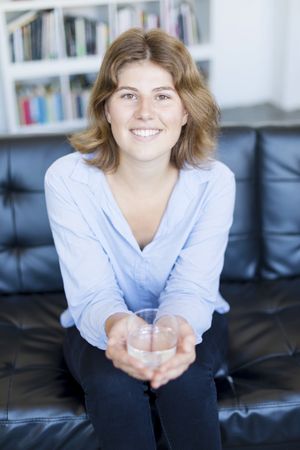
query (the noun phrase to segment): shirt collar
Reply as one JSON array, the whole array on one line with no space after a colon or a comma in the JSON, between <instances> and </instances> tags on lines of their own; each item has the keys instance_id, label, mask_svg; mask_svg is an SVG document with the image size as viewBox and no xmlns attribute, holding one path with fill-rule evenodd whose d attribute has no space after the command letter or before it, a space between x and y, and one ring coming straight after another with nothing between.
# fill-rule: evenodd
<instances>
[{"instance_id":1,"label":"shirt collar","mask_svg":"<svg viewBox=\"0 0 300 450\"><path fill-rule=\"evenodd\" d=\"M75 181L81 183L88 185L90 189L94 192L99 191L99 185L101 185L101 171L97 167L89 165L86 162L94 157L94 151L93 153L82 155L84 154L78 153L78 158L76 163L70 175L70 178Z\"/></svg>"},{"instance_id":2,"label":"shirt collar","mask_svg":"<svg viewBox=\"0 0 300 450\"><path fill-rule=\"evenodd\" d=\"M93 158L94 152L86 155L79 154L79 156L70 177L75 181L89 185L92 190L97 190L97 188L101 182L100 180L103 173L96 167L88 165L85 161ZM190 166L183 168L180 172L180 177L182 180L188 198L194 197L197 193L199 185L208 181L211 176L211 169L214 161L210 161L197 170Z\"/></svg>"},{"instance_id":3,"label":"shirt collar","mask_svg":"<svg viewBox=\"0 0 300 450\"><path fill-rule=\"evenodd\" d=\"M199 168L195 168L191 166L187 166L181 170L181 174L185 191L187 198L192 198L198 194L199 187L200 185L209 181L211 177L211 170L213 165L213 161L209 161Z\"/></svg>"}]
</instances>

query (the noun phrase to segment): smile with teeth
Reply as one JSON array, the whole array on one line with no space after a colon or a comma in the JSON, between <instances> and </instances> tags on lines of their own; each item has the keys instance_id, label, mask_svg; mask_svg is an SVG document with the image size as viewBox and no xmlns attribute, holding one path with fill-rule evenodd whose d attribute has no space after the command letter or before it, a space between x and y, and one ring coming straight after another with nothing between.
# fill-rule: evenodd
<instances>
[{"instance_id":1,"label":"smile with teeth","mask_svg":"<svg viewBox=\"0 0 300 450\"><path fill-rule=\"evenodd\" d=\"M154 136L160 133L161 130L159 129L132 129L131 131L134 135L144 137Z\"/></svg>"}]
</instances>

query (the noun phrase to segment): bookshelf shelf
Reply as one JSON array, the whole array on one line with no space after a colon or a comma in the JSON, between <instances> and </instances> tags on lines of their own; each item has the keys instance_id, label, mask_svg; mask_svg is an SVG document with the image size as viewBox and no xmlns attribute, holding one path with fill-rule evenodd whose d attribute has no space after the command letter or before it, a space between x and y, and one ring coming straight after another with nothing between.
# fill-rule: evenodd
<instances>
[{"instance_id":1,"label":"bookshelf shelf","mask_svg":"<svg viewBox=\"0 0 300 450\"><path fill-rule=\"evenodd\" d=\"M0 1L0 78L2 78L4 102L7 106L7 120L5 132L13 134L33 134L59 132L70 132L86 126L85 113L88 98L93 81L99 69L106 48L119 33L133 26L141 26L145 28L160 27L182 39L199 67L203 68L209 83L213 66L214 52L210 31L211 13L211 3L215 0L125 0L20 0L16 1Z\"/></svg>"},{"instance_id":2,"label":"bookshelf shelf","mask_svg":"<svg viewBox=\"0 0 300 450\"><path fill-rule=\"evenodd\" d=\"M80 0L27 0L20 0L16 1L5 1L1 3L1 10L9 12L12 11L37 10L41 10L68 7L86 7L96 5L107 5L109 2L106 0L86 0L88 1Z\"/></svg>"},{"instance_id":3,"label":"bookshelf shelf","mask_svg":"<svg viewBox=\"0 0 300 450\"><path fill-rule=\"evenodd\" d=\"M59 73L59 75L69 75L83 72L82 71L84 67L84 73L92 73L98 71L101 63L101 58L93 56L85 56L87 57L70 58L65 58L59 59L59 72L58 70L58 61L56 60L42 61L44 62L36 61L12 64L8 70L12 80L26 80L34 78L55 76Z\"/></svg>"},{"instance_id":4,"label":"bookshelf shelf","mask_svg":"<svg viewBox=\"0 0 300 450\"><path fill-rule=\"evenodd\" d=\"M87 125L87 121L84 119L76 119L72 120L66 120L62 122L49 123L41 125L20 125L18 128L18 133L16 134L21 134L25 135L30 134L30 135L35 134L52 134L63 132L70 133L70 132L78 130L79 128L83 128Z\"/></svg>"}]
</instances>

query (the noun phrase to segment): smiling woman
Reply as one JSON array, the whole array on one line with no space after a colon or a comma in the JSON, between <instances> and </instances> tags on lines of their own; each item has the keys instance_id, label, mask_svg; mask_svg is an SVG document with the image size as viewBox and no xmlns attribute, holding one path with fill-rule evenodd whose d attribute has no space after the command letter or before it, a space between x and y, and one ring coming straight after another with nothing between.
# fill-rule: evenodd
<instances>
[{"instance_id":1,"label":"smiling woman","mask_svg":"<svg viewBox=\"0 0 300 450\"><path fill-rule=\"evenodd\" d=\"M46 172L45 189L49 219L60 263L68 307L61 317L62 325L67 328L64 349L65 359L72 374L84 389L86 406L102 450L156 450L156 443L149 398L153 398L168 448L176 450L221 449L215 386L213 377L223 360L226 348L226 316L229 306L219 293L219 280L233 214L235 184L232 172L223 164L212 159L218 120L218 108L183 43L159 30L145 31L133 29L122 34L107 51L92 93L89 107L90 125L87 130L72 137L71 142L78 151L58 159ZM159 321L171 315L175 320L177 335L177 347L170 358L158 367L149 367L127 352L131 313L144 308L156 308Z\"/></svg>"},{"instance_id":2,"label":"smiling woman","mask_svg":"<svg viewBox=\"0 0 300 450\"><path fill-rule=\"evenodd\" d=\"M120 82L119 78L124 66L133 63L143 63L150 62L158 68L163 69L169 75L167 87L172 87L180 98L188 114L186 126L182 128L179 139L172 149L171 160L179 170L186 163L196 166L207 158L214 146L218 128L219 110L196 65L186 48L182 43L158 29L146 33L138 29L132 29L116 39L105 56L92 91L89 109L90 127L86 130L71 137L71 144L82 153L90 153L101 148L101 152L96 153L93 158L89 159L89 164L95 165L103 170L113 170L117 167L119 155L118 148L113 135L106 119L105 110L106 102L116 90ZM140 70L141 75L140 82L147 74L147 69ZM168 98L172 91L168 90L160 93ZM128 98L128 94L135 96L134 90L123 94ZM162 96L156 97L162 101Z\"/></svg>"}]
</instances>

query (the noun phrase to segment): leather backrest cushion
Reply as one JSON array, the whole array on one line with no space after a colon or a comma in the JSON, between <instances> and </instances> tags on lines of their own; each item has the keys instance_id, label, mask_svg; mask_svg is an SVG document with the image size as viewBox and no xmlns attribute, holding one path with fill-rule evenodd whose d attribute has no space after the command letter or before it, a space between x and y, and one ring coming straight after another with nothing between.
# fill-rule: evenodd
<instances>
[{"instance_id":1,"label":"leather backrest cushion","mask_svg":"<svg viewBox=\"0 0 300 450\"><path fill-rule=\"evenodd\" d=\"M237 186L234 220L230 233L222 276L222 280L248 280L260 276L267 278L300 275L300 209L298 205L300 197L300 126L296 127L266 127L258 130L258 140L256 130L246 127L226 127L221 130L217 151L217 158L227 164L235 174ZM63 136L38 136L0 139L0 292L31 292L59 290L63 287L56 253L48 221L44 196L44 173L54 160L72 151L67 139ZM262 196L258 196L259 186L262 185ZM262 213L258 212L262 204ZM263 234L260 233L261 222Z\"/></svg>"},{"instance_id":2,"label":"leather backrest cushion","mask_svg":"<svg viewBox=\"0 0 300 450\"><path fill-rule=\"evenodd\" d=\"M234 214L234 220L229 237L229 242L227 247L222 275L222 280L249 280L255 278L257 274L260 255L259 254L259 234L257 216L258 218L257 185L257 162L256 139L256 131L250 128L244 127L226 127L222 129L218 144L217 153L217 158L224 162L235 174L236 182L236 200Z\"/></svg>"},{"instance_id":3,"label":"leather backrest cushion","mask_svg":"<svg viewBox=\"0 0 300 450\"><path fill-rule=\"evenodd\" d=\"M300 126L272 127L266 127L259 129L258 138L260 154L261 188L261 209L263 254L261 272L262 278L274 279L279 277L300 276Z\"/></svg>"},{"instance_id":4,"label":"leather backrest cushion","mask_svg":"<svg viewBox=\"0 0 300 450\"><path fill-rule=\"evenodd\" d=\"M44 194L44 174L51 163L59 157L70 152L71 148L66 139L62 137L45 136L41 137L27 137L4 139L0 140L0 278L0 293L49 291L62 289L62 283L57 256L54 246L47 215Z\"/></svg>"}]
</instances>

